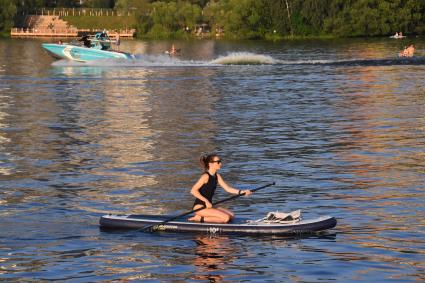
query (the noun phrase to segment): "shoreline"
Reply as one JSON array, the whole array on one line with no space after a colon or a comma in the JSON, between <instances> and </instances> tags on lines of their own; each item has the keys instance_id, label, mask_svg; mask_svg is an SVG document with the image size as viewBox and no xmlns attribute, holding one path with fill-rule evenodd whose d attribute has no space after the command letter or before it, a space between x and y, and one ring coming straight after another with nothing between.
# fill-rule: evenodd
<instances>
[{"instance_id":1,"label":"shoreline","mask_svg":"<svg viewBox=\"0 0 425 283\"><path fill-rule=\"evenodd\" d=\"M250 38L231 36L215 36L207 34L204 34L200 36L178 32L174 33L168 33L165 37L164 34L158 35L139 35L135 29L116 29L108 31L108 33L114 35L119 34L122 39L155 40L178 40L189 41L193 40L242 41L267 41L271 42L288 41L311 40L325 40L348 39L354 39L358 38L371 39L387 38L390 39L390 35L368 36L348 36L344 37L333 35L322 35L306 36L298 35L288 36L272 35L266 34L264 37ZM8 32L4 32L0 33L0 38L59 38L78 37L83 33L94 33L100 30L95 28L89 29L51 30L23 29L25 28L13 28ZM408 35L401 39L392 39L401 42L414 39L421 38L421 35Z\"/></svg>"}]
</instances>

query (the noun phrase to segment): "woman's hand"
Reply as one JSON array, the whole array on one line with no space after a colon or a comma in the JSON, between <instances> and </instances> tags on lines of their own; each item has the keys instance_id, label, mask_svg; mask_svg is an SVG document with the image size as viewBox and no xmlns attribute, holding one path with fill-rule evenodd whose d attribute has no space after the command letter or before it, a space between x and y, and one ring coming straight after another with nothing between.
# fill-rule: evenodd
<instances>
[{"instance_id":1,"label":"woman's hand","mask_svg":"<svg viewBox=\"0 0 425 283\"><path fill-rule=\"evenodd\" d=\"M211 203L208 201L205 202L205 207L208 208L212 208L213 207L212 203Z\"/></svg>"},{"instance_id":2,"label":"woman's hand","mask_svg":"<svg viewBox=\"0 0 425 283\"><path fill-rule=\"evenodd\" d=\"M239 193L239 195L243 195L244 194L246 196L248 196L252 194L253 193L249 190L240 190Z\"/></svg>"}]
</instances>

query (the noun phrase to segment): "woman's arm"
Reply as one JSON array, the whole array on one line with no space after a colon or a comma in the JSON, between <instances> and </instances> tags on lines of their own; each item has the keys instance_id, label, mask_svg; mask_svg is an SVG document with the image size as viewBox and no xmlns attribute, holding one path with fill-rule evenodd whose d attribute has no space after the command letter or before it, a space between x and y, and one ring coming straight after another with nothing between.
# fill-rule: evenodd
<instances>
[{"instance_id":1,"label":"woman's arm","mask_svg":"<svg viewBox=\"0 0 425 283\"><path fill-rule=\"evenodd\" d=\"M205 203L206 208L211 208L212 206L212 204L204 197L203 197L199 191L203 184L206 184L208 181L208 176L207 174L203 174L200 178L193 186L191 190L191 194L197 198Z\"/></svg>"},{"instance_id":2,"label":"woman's arm","mask_svg":"<svg viewBox=\"0 0 425 283\"><path fill-rule=\"evenodd\" d=\"M217 173L218 183L224 190L232 194L241 194L245 193L247 196L252 194L253 193L249 190L239 190L232 187L227 184L221 176L221 175Z\"/></svg>"}]
</instances>

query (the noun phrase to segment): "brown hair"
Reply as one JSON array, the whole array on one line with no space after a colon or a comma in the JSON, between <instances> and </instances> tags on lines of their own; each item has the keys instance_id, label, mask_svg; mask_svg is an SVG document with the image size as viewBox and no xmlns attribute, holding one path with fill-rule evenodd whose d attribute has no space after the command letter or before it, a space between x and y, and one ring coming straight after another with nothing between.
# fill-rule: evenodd
<instances>
[{"instance_id":1,"label":"brown hair","mask_svg":"<svg viewBox=\"0 0 425 283\"><path fill-rule=\"evenodd\" d=\"M206 153L208 154L204 154L200 157L200 161L202 168L205 170L203 171L208 171L209 167L209 163L212 162L215 157L218 157L218 155L214 153Z\"/></svg>"}]
</instances>

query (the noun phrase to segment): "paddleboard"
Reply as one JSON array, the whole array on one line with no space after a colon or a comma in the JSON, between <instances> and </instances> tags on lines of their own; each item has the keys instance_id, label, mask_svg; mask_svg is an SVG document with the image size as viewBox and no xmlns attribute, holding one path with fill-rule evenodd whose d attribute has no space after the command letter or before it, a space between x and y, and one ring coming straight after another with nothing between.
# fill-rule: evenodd
<instances>
[{"instance_id":1,"label":"paddleboard","mask_svg":"<svg viewBox=\"0 0 425 283\"><path fill-rule=\"evenodd\" d=\"M166 219L172 218L172 216L146 215L117 215L109 214L101 217L99 222L102 229L113 230L142 229L149 225L153 225L152 228L155 231L204 233L209 234L244 234L253 235L257 234L278 235L294 235L318 232L336 227L337 221L334 217L328 216L323 216L308 220L301 220L297 222L279 223L268 223L264 221L250 221L246 219L234 219L231 223L225 224L208 223L190 222L185 219L171 221L163 223Z\"/></svg>"}]
</instances>

